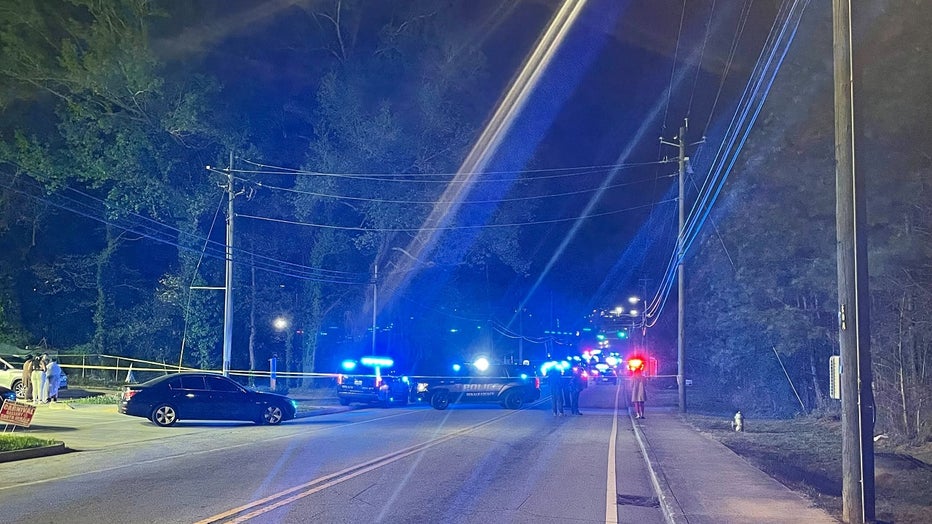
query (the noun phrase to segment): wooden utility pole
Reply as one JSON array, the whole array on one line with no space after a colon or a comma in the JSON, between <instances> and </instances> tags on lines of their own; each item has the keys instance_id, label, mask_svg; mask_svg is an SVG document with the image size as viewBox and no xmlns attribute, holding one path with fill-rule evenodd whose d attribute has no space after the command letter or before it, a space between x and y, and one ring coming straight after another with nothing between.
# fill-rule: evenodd
<instances>
[{"instance_id":1,"label":"wooden utility pole","mask_svg":"<svg viewBox=\"0 0 932 524\"><path fill-rule=\"evenodd\" d=\"M374 356L376 352L377 322L378 294L378 265L376 262L374 266L372 286L373 299L372 304L372 325L371 348L371 354Z\"/></svg>"},{"instance_id":2,"label":"wooden utility pole","mask_svg":"<svg viewBox=\"0 0 932 524\"><path fill-rule=\"evenodd\" d=\"M874 408L872 389L869 318L869 295L866 244L865 197L862 178L856 170L850 0L833 0L835 147L836 171L836 221L839 322L839 343L842 363L841 388L842 416L843 522L860 524L874 521L875 516L873 428Z\"/></svg>"},{"instance_id":3,"label":"wooden utility pole","mask_svg":"<svg viewBox=\"0 0 932 524\"><path fill-rule=\"evenodd\" d=\"M684 267L685 245L685 195L686 147L685 136L688 125L684 120L684 125L680 127L676 142L669 142L661 139L662 144L678 147L678 182L679 196L678 201L679 233L677 239L677 273L678 295L677 367L678 403L679 411L684 413L688 410L686 406L685 379L685 273Z\"/></svg>"},{"instance_id":4,"label":"wooden utility pole","mask_svg":"<svg viewBox=\"0 0 932 524\"><path fill-rule=\"evenodd\" d=\"M229 376L231 364L232 329L233 303L232 291L233 275L233 234L234 212L233 202L235 197L233 178L233 151L229 155L229 166L226 171L227 175L227 192L228 204L226 222L225 263L225 290L223 340L222 371L223 376Z\"/></svg>"}]
</instances>

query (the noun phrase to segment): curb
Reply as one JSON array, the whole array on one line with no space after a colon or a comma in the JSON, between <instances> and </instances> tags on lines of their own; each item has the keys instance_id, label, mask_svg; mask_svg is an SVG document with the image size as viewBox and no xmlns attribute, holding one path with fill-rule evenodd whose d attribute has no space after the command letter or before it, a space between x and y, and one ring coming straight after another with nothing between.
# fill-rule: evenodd
<instances>
[{"instance_id":1,"label":"curb","mask_svg":"<svg viewBox=\"0 0 932 524\"><path fill-rule=\"evenodd\" d=\"M655 492L658 498L666 524L684 524L688 522L684 513L670 487L655 455L651 448L648 440L635 420L629 413L629 417L631 421L637 441L645 460Z\"/></svg>"},{"instance_id":2,"label":"curb","mask_svg":"<svg viewBox=\"0 0 932 524\"><path fill-rule=\"evenodd\" d=\"M0 463L10 462L27 459L43 457L57 455L67 453L69 450L65 448L64 442L51 445L12 451L0 452Z\"/></svg>"}]
</instances>

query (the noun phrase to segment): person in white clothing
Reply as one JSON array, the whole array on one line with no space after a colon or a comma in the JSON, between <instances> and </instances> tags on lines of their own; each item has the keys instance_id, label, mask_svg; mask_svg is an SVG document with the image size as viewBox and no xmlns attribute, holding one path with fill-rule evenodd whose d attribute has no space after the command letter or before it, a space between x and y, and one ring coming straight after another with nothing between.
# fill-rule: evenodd
<instances>
[{"instance_id":1,"label":"person in white clothing","mask_svg":"<svg viewBox=\"0 0 932 524\"><path fill-rule=\"evenodd\" d=\"M48 355L42 355L36 356L33 362L33 371L32 375L33 389L33 396L32 400L36 403L45 402L47 398L48 389L46 367Z\"/></svg>"},{"instance_id":2,"label":"person in white clothing","mask_svg":"<svg viewBox=\"0 0 932 524\"><path fill-rule=\"evenodd\" d=\"M48 386L48 399L53 402L57 402L57 400L62 372L59 364L56 358L52 357L49 362L46 370Z\"/></svg>"}]
</instances>

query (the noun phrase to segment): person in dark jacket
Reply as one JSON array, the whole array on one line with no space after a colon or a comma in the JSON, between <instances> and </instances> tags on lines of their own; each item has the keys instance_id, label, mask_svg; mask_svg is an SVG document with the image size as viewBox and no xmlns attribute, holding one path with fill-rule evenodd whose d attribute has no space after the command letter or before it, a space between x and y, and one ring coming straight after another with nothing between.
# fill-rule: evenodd
<instances>
[{"instance_id":1,"label":"person in dark jacket","mask_svg":"<svg viewBox=\"0 0 932 524\"><path fill-rule=\"evenodd\" d=\"M559 366L554 365L549 370L546 376L547 382L551 393L553 416L564 416L564 398L563 396L564 382L562 371Z\"/></svg>"},{"instance_id":2,"label":"person in dark jacket","mask_svg":"<svg viewBox=\"0 0 932 524\"><path fill-rule=\"evenodd\" d=\"M569 387L570 403L569 401L571 413L575 415L580 415L582 414L579 409L579 400L580 392L588 386L588 376L583 367L579 365L573 367L573 372L571 376Z\"/></svg>"}]
</instances>

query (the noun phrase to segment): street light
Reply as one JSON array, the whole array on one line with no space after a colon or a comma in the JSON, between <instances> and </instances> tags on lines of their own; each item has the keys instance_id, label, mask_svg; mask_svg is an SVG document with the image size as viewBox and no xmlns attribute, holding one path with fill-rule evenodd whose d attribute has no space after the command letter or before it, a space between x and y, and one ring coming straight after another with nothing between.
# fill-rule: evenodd
<instances>
[{"instance_id":1,"label":"street light","mask_svg":"<svg viewBox=\"0 0 932 524\"><path fill-rule=\"evenodd\" d=\"M273 319L272 324L277 331L285 333L285 372L288 373L292 372L291 365L293 357L293 339L294 333L291 329L291 324L290 319L284 316L279 316Z\"/></svg>"}]
</instances>

